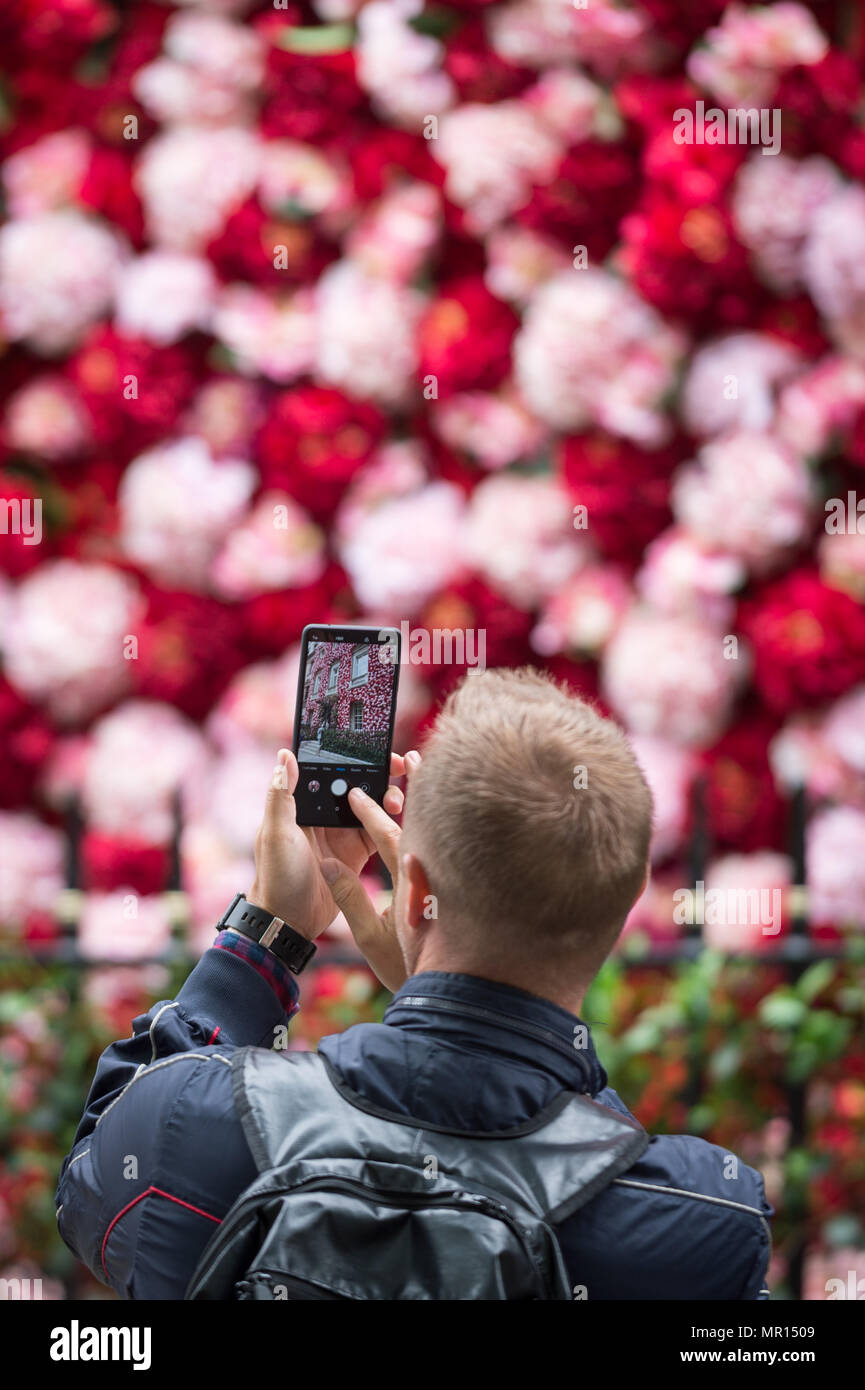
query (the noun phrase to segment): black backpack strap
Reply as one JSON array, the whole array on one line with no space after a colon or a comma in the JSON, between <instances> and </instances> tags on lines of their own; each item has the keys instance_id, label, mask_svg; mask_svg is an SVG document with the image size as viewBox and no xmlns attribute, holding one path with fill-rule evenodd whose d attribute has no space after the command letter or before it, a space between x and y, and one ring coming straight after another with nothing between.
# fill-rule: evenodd
<instances>
[{"instance_id":1,"label":"black backpack strap","mask_svg":"<svg viewBox=\"0 0 865 1390\"><path fill-rule=\"evenodd\" d=\"M374 1107L350 1088L322 1055L311 1053L276 1053L257 1048L243 1048L233 1055L232 1066L234 1098L253 1157L261 1173L276 1168L300 1168L326 1159L360 1161L366 1164L421 1166L425 1155L432 1153L442 1174L457 1174L476 1191L520 1205L555 1226L630 1167L648 1147L649 1135L631 1119L582 1095L565 1091L529 1121L504 1131L459 1132Z\"/></svg>"}]
</instances>

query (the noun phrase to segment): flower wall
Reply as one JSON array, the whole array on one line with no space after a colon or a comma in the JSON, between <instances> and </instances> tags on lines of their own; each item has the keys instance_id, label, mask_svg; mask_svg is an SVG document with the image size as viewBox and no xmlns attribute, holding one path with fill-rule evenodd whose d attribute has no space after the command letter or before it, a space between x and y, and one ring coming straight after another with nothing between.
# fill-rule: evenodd
<instances>
[{"instance_id":1,"label":"flower wall","mask_svg":"<svg viewBox=\"0 0 865 1390\"><path fill-rule=\"evenodd\" d=\"M58 1295L83 1287L55 1235L50 1193L99 1048L174 984L158 963L174 931L164 890L178 854L196 954L236 889L252 881L251 847L274 751L291 735L301 627L323 620L483 632L488 665L534 662L600 702L630 731L657 798L653 881L628 922L626 948L667 945L683 934L673 897L688 881L696 786L710 836L706 889L782 893L778 935L740 919L704 921L705 955L690 968L645 974L610 965L599 1045L613 1077L645 1124L694 1127L768 1168L781 1211L778 1283L805 1241L808 1297L862 1258L863 974L856 957L865 911L865 20L846 0L743 6L716 0L521 0L126 3L113 0L8 0L2 11L0 298L0 565L0 931L6 986L0 1005L0 1268L42 1268ZM809 941L847 953L791 979L768 958L792 927L791 794L805 785ZM381 1001L362 966L319 970L295 1029L298 1044L381 1011ZM81 808L79 956L94 963L82 972L24 960L58 937L57 902L68 872L64 818L73 797ZM459 666L404 665L395 747L417 742ZM780 115L780 144L715 140L697 120L688 141L680 114L751 107ZM764 966L710 971L714 951L768 953ZM787 1087L809 1082L805 1131L791 1130ZM176 795L183 803L183 841L173 844Z\"/></svg>"}]
</instances>

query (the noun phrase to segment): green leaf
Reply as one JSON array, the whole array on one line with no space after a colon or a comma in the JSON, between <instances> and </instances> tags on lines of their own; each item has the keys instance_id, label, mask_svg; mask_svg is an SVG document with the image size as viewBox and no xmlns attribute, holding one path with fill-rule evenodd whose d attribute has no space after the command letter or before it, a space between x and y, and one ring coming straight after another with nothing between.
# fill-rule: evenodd
<instances>
[{"instance_id":1,"label":"green leaf","mask_svg":"<svg viewBox=\"0 0 865 1390\"><path fill-rule=\"evenodd\" d=\"M812 1001L831 983L835 976L837 966L831 961L826 960L816 962L809 967L800 978L796 986L796 993L802 999L808 1002Z\"/></svg>"},{"instance_id":2,"label":"green leaf","mask_svg":"<svg viewBox=\"0 0 865 1390\"><path fill-rule=\"evenodd\" d=\"M348 52L353 46L355 35L355 25L347 23L336 24L302 27L303 26L286 27L278 36L277 43L280 48L296 54L310 56Z\"/></svg>"},{"instance_id":3,"label":"green leaf","mask_svg":"<svg viewBox=\"0 0 865 1390\"><path fill-rule=\"evenodd\" d=\"M807 1013L807 1006L801 999L797 999L792 993L779 991L762 1000L759 1010L760 1021L769 1028L782 1031L794 1029L800 1025Z\"/></svg>"}]
</instances>

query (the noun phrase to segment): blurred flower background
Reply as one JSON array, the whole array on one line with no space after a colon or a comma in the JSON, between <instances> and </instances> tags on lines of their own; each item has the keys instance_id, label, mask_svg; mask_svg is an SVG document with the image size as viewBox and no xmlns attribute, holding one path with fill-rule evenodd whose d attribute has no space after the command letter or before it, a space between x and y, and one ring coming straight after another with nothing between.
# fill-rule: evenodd
<instances>
[{"instance_id":1,"label":"blurred flower background","mask_svg":"<svg viewBox=\"0 0 865 1390\"><path fill-rule=\"evenodd\" d=\"M780 1295L825 1298L827 1280L865 1274L865 502L865 262L865 18L856 0L745 6L714 0L452 0L325 0L267 5L251 0L7 0L2 12L0 318L4 531L0 547L0 1274L42 1277L45 1297L100 1294L56 1236L52 1191L99 1051L155 999L171 995L233 893L250 882L252 844L273 752L291 736L300 631L311 620L483 632L490 666L535 662L611 711L630 731L658 801L653 880L586 1007L611 1079L647 1127L698 1131L762 1168L777 1215L771 1284ZM295 1047L382 1011L386 999L337 921L292 1029ZM710 889L779 889L786 905L777 937L752 922L705 923L701 943L675 918L673 893L692 882L696 863ZM699 102L780 110L781 152L746 144L678 143L675 112ZM403 666L396 747L417 743L460 666ZM60 906L74 861L83 895L71 936Z\"/></svg>"}]
</instances>

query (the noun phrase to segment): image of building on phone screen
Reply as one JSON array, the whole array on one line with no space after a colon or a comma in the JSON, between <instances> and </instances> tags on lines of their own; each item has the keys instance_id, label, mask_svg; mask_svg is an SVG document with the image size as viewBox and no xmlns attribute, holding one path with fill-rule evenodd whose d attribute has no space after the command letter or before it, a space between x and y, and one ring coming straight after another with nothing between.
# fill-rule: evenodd
<instances>
[{"instance_id":1,"label":"image of building on phone screen","mask_svg":"<svg viewBox=\"0 0 865 1390\"><path fill-rule=\"evenodd\" d=\"M382 766L387 758L389 725L395 669L386 652L381 660L382 643L310 642L307 650L298 756L299 761L326 764Z\"/></svg>"}]
</instances>

